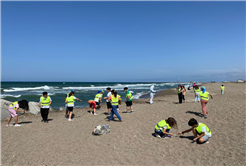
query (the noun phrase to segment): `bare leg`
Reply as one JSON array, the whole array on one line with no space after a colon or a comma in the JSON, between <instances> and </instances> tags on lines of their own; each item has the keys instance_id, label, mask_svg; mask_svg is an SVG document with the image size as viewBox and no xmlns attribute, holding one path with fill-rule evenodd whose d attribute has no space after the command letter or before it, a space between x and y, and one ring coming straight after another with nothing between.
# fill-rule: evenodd
<instances>
[{"instance_id":1,"label":"bare leg","mask_svg":"<svg viewBox=\"0 0 246 166\"><path fill-rule=\"evenodd\" d=\"M73 112L71 110L69 113L69 119L71 119L72 115Z\"/></svg>"},{"instance_id":2,"label":"bare leg","mask_svg":"<svg viewBox=\"0 0 246 166\"><path fill-rule=\"evenodd\" d=\"M15 116L14 120L15 118L15 124L18 124L18 116Z\"/></svg>"},{"instance_id":3,"label":"bare leg","mask_svg":"<svg viewBox=\"0 0 246 166\"><path fill-rule=\"evenodd\" d=\"M7 126L9 124L12 118L11 115L8 119Z\"/></svg>"},{"instance_id":4,"label":"bare leg","mask_svg":"<svg viewBox=\"0 0 246 166\"><path fill-rule=\"evenodd\" d=\"M134 107L130 106L132 112L133 112L133 108Z\"/></svg>"},{"instance_id":5,"label":"bare leg","mask_svg":"<svg viewBox=\"0 0 246 166\"><path fill-rule=\"evenodd\" d=\"M96 113L96 109L94 109L94 115Z\"/></svg>"},{"instance_id":6,"label":"bare leg","mask_svg":"<svg viewBox=\"0 0 246 166\"><path fill-rule=\"evenodd\" d=\"M126 105L126 109L128 113L128 107Z\"/></svg>"}]
</instances>

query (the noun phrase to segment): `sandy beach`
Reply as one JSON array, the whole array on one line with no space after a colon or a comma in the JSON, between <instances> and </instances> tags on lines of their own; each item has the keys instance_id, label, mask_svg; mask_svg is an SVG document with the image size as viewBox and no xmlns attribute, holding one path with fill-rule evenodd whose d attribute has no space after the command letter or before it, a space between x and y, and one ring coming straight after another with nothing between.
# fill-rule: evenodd
<instances>
[{"instance_id":1,"label":"sandy beach","mask_svg":"<svg viewBox=\"0 0 246 166\"><path fill-rule=\"evenodd\" d=\"M89 108L77 109L74 110L75 117L73 122L68 122L64 116L66 111L50 112L49 117L49 123L41 123L41 116L36 116L28 114L19 117L19 123L23 126L19 127L6 127L7 120L1 120L1 165L90 165L180 165L184 166L193 165L245 165L245 96L246 92L244 83L223 83L225 87L225 95L220 95L220 87L221 83L204 84L207 91L213 95L214 99L210 99L207 105L208 118L204 119L198 115L202 112L200 103L195 103L193 90L187 91L186 96L186 103L178 104L178 97L175 90L165 90L155 96L153 105L148 104L149 99L141 99L133 101L134 113L126 114L121 112L127 111L126 110L124 101L120 107L120 114L124 121L119 123L117 118L110 123L105 120L109 115L105 114L107 110L105 105L96 113L100 114L96 116L88 113ZM200 145L192 142L193 136L191 132L180 136L177 135L178 131L182 131L189 128L188 124L189 118L195 118L199 122L205 123L209 127L212 132L212 136L207 144ZM161 120L170 117L174 117L177 121L179 130L171 129L170 132L175 134L173 138L165 138L159 139L153 136L155 125ZM109 124L111 128L111 133L101 136L93 136L92 133L95 127L102 124ZM10 122L14 123L14 119Z\"/></svg>"}]
</instances>

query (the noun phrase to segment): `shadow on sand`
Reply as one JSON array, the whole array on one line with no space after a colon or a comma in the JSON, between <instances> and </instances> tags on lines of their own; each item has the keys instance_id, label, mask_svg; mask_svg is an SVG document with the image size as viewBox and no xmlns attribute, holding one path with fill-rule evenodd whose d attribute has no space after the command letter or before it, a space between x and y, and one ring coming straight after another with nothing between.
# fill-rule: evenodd
<instances>
[{"instance_id":1,"label":"shadow on sand","mask_svg":"<svg viewBox=\"0 0 246 166\"><path fill-rule=\"evenodd\" d=\"M191 111L187 111L186 113L193 114L200 117L203 117L203 114L196 112Z\"/></svg>"}]
</instances>

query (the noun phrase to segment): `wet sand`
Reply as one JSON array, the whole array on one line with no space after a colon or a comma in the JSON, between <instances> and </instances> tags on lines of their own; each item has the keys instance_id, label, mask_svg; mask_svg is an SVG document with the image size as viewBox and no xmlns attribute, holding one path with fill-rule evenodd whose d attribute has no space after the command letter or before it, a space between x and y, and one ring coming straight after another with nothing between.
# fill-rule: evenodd
<instances>
[{"instance_id":1,"label":"wet sand","mask_svg":"<svg viewBox=\"0 0 246 166\"><path fill-rule=\"evenodd\" d=\"M208 91L213 95L214 99L210 99L207 105L208 115L207 120L199 116L202 112L200 103L194 103L194 94L192 90L186 92L186 103L178 104L178 97L175 90L165 90L155 96L153 105L148 104L149 99L141 99L133 101L134 113L127 114L123 113L126 109L123 101L120 107L120 114L124 122L118 122L117 118L111 122L104 121L110 115L106 115L107 110L105 105L96 113L100 114L96 116L88 113L88 108L78 109L74 110L75 116L74 121L68 122L64 117L65 111L50 112L49 117L49 123L41 123L41 116L28 115L20 116L19 121L22 127L5 127L7 120L2 120L1 127L1 164L4 165L184 165L245 165L245 83L223 83L225 87L225 95L220 95L220 83L215 83L211 84L204 84ZM182 131L189 128L188 123L189 118L195 118L199 122L205 123L209 127L212 132L212 136L209 141L211 143L200 145L195 143L191 143L193 138L192 133L187 133L182 136L177 135L178 131ZM179 129L177 130L173 129L169 132L176 134L173 138L165 138L159 139L153 136L155 125L161 120L169 117L173 117L177 120ZM109 124L111 128L111 133L101 136L93 136L92 133L94 127L101 124Z\"/></svg>"}]
</instances>

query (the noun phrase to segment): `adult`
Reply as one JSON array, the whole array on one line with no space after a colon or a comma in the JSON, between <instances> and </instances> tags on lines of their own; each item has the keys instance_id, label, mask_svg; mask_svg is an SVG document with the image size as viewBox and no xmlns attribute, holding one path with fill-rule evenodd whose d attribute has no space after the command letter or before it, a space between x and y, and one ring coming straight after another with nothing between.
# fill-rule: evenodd
<instances>
[{"instance_id":1,"label":"adult","mask_svg":"<svg viewBox=\"0 0 246 166\"><path fill-rule=\"evenodd\" d=\"M182 95L181 86L180 85L176 88L177 90L178 98L179 100L179 104L182 104Z\"/></svg>"},{"instance_id":2,"label":"adult","mask_svg":"<svg viewBox=\"0 0 246 166\"><path fill-rule=\"evenodd\" d=\"M210 130L206 125L202 123L198 123L196 119L193 118L189 120L188 125L192 127L192 128L189 129L182 132L177 133L179 134L179 135L190 132L191 131L193 131L193 134L195 138L194 137L193 141L197 141L196 142L201 144L207 142L207 144L209 139L212 135L212 132Z\"/></svg>"},{"instance_id":3,"label":"adult","mask_svg":"<svg viewBox=\"0 0 246 166\"><path fill-rule=\"evenodd\" d=\"M109 115L112 109L112 106L110 101L109 100L110 96L112 95L111 92L111 88L109 87L106 89L108 93L107 92L107 97L104 97L105 100L106 98L107 105L108 113Z\"/></svg>"},{"instance_id":4,"label":"adult","mask_svg":"<svg viewBox=\"0 0 246 166\"><path fill-rule=\"evenodd\" d=\"M109 99L110 100L112 101L112 108L111 115L108 121L111 121L113 118L114 114L116 115L120 122L121 122L123 121L121 117L117 111L117 107L119 104L120 103L121 105L121 99L115 90L112 90L111 92L112 94Z\"/></svg>"},{"instance_id":5,"label":"adult","mask_svg":"<svg viewBox=\"0 0 246 166\"><path fill-rule=\"evenodd\" d=\"M221 85L221 95L225 94L224 93L224 89L225 89L224 85Z\"/></svg>"},{"instance_id":6,"label":"adult","mask_svg":"<svg viewBox=\"0 0 246 166\"><path fill-rule=\"evenodd\" d=\"M77 100L81 102L83 101L79 99L74 96L74 92L70 92L68 97L66 97L66 101L69 113L69 117L68 121L73 121L72 117L71 119L73 113L73 109L75 100Z\"/></svg>"},{"instance_id":7,"label":"adult","mask_svg":"<svg viewBox=\"0 0 246 166\"><path fill-rule=\"evenodd\" d=\"M157 91L158 90L154 90L154 85L151 85L150 90L150 104L153 104L153 100L154 96Z\"/></svg>"},{"instance_id":8,"label":"adult","mask_svg":"<svg viewBox=\"0 0 246 166\"><path fill-rule=\"evenodd\" d=\"M184 102L185 104L185 100L186 90L184 86L182 86L181 89L182 95L182 99Z\"/></svg>"},{"instance_id":9,"label":"adult","mask_svg":"<svg viewBox=\"0 0 246 166\"><path fill-rule=\"evenodd\" d=\"M12 118L13 117L14 117L15 123L15 127L21 126L22 125L18 124L18 116L16 112L24 112L25 110L29 110L28 102L25 100L21 100L23 101L16 101L11 104L10 104L8 109L10 114L10 118L9 116L6 126L8 127L9 126L13 126L9 124ZM18 109L20 108L24 109L21 111Z\"/></svg>"},{"instance_id":10,"label":"adult","mask_svg":"<svg viewBox=\"0 0 246 166\"><path fill-rule=\"evenodd\" d=\"M206 113L207 115L207 110L206 106L207 102L208 104L209 96L213 99L212 95L208 93L203 85L201 88L201 90L198 95L200 96L201 100L201 104L203 113L203 117L206 119L207 118Z\"/></svg>"},{"instance_id":11,"label":"adult","mask_svg":"<svg viewBox=\"0 0 246 166\"><path fill-rule=\"evenodd\" d=\"M128 87L125 87L124 90L126 94L126 99L125 104L126 102L126 111L127 109L126 113L130 113L128 111L129 107L130 107L132 114L134 112L133 109L132 104L132 100L133 98L132 94L128 89Z\"/></svg>"},{"instance_id":12,"label":"adult","mask_svg":"<svg viewBox=\"0 0 246 166\"><path fill-rule=\"evenodd\" d=\"M41 108L40 110L42 119L41 122L48 123L48 119L49 109L52 102L52 100L48 94L47 92L43 92L43 96L40 97L39 106Z\"/></svg>"}]
</instances>

